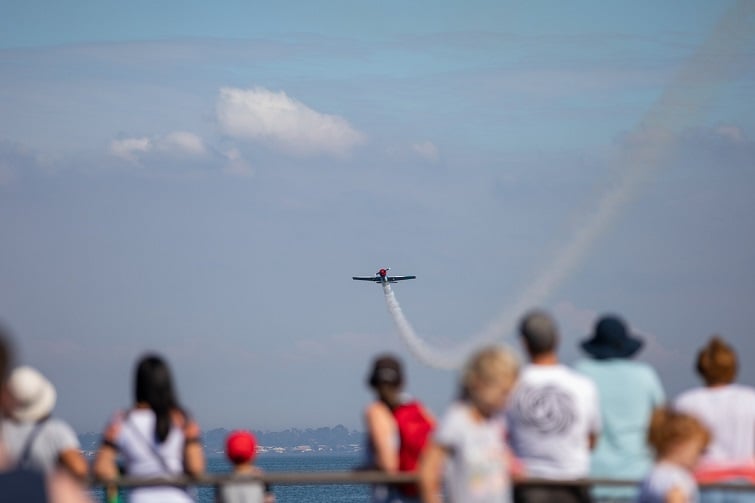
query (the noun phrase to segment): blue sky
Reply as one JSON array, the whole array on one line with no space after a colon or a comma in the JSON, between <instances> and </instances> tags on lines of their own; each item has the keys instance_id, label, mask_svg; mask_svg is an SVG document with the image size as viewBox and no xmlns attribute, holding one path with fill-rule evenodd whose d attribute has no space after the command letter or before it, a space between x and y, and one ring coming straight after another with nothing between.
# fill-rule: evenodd
<instances>
[{"instance_id":1,"label":"blue sky","mask_svg":"<svg viewBox=\"0 0 755 503\"><path fill-rule=\"evenodd\" d=\"M753 351L755 280L751 217L755 212L755 34L752 5L732 2L527 2L386 2L364 5L352 2L31 2L0 4L0 316L17 334L21 358L53 378L60 392L57 412L81 431L98 430L113 410L129 404L132 363L146 349L165 353L175 370L182 399L206 428L222 426L268 429L343 424L358 429L361 409L369 398L363 379L372 356L386 349L400 354L408 365L410 389L439 413L453 396L456 373L431 368L410 352L397 333L378 287L350 281L386 265L419 278L395 289L405 314L426 343L440 351L455 351L520 303L546 307L557 316L563 332L562 356L568 363L581 356L577 348L599 313L619 313L648 340L641 357L657 366L669 395L696 384L691 365L697 350L712 333L722 333L743 355ZM496 339L516 345L512 323L499 323ZM740 380L755 384L755 370L744 364ZM526 295L542 279L548 291Z\"/></svg>"}]
</instances>

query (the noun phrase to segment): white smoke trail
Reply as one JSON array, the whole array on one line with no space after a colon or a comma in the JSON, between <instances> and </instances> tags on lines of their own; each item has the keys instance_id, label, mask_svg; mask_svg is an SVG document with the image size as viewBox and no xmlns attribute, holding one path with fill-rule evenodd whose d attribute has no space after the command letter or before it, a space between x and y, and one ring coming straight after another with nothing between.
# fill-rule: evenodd
<instances>
[{"instance_id":1,"label":"white smoke trail","mask_svg":"<svg viewBox=\"0 0 755 503\"><path fill-rule=\"evenodd\" d=\"M391 314L399 333L411 352L420 360L433 367L451 369L456 367L458 362L454 356L442 351L435 350L417 335L410 323L405 317L392 289L389 283L383 283L383 288L387 306Z\"/></svg>"},{"instance_id":2,"label":"white smoke trail","mask_svg":"<svg viewBox=\"0 0 755 503\"><path fill-rule=\"evenodd\" d=\"M632 135L633 144L615 161L623 178L600 198L596 209L560 250L559 254L524 291L516 302L508 307L478 335L468 340L460 347L443 350L433 348L417 336L401 309L389 285L384 285L387 304L402 338L418 359L433 367L451 369L460 367L468 355L475 347L492 342L511 332L517 320L526 310L543 303L554 290L583 262L594 243L608 229L623 207L632 199L638 187L663 165L663 159L672 152L676 136L684 125L695 124L695 120L713 100L715 92L735 68L734 62L741 57L739 49L754 37L755 2L741 0L730 9L711 34L674 78L659 99L649 110Z\"/></svg>"}]
</instances>

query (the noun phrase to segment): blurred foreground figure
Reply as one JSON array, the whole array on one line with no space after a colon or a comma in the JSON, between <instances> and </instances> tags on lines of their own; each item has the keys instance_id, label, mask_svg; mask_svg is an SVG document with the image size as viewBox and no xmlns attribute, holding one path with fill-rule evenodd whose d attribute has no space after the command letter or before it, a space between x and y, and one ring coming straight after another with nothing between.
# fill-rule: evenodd
<instances>
[{"instance_id":1,"label":"blurred foreground figure","mask_svg":"<svg viewBox=\"0 0 755 503\"><path fill-rule=\"evenodd\" d=\"M512 449L523 464L526 477L562 481L587 478L589 474L590 450L595 444L601 425L597 389L591 380L559 363L557 352L559 336L555 321L544 311L533 311L524 316L520 324L521 340L532 362L525 367L513 393L506 412ZM589 491L583 487L570 486L566 485L522 486L515 488L514 501L524 503L539 503L556 502L565 503L590 501Z\"/></svg>"},{"instance_id":2,"label":"blurred foreground figure","mask_svg":"<svg viewBox=\"0 0 755 503\"><path fill-rule=\"evenodd\" d=\"M116 414L103 433L103 442L97 453L94 466L95 475L103 481L113 481L118 475L117 459L118 453L122 454L127 475L148 478L169 478L184 474L197 477L204 471L205 463L198 426L180 405L174 389L171 373L166 362L158 355L147 355L139 360L135 371L134 408ZM193 501L187 489L165 486L132 489L129 500L133 503L189 503Z\"/></svg>"},{"instance_id":3,"label":"blurred foreground figure","mask_svg":"<svg viewBox=\"0 0 755 503\"><path fill-rule=\"evenodd\" d=\"M693 416L665 408L656 410L652 417L648 433L648 441L656 452L656 461L652 469L642 482L638 499L638 503L697 503L699 499L698 488L692 475L692 471L709 442L710 434L703 424Z\"/></svg>"},{"instance_id":4,"label":"blurred foreground figure","mask_svg":"<svg viewBox=\"0 0 755 503\"><path fill-rule=\"evenodd\" d=\"M442 501L441 479L445 481L445 493L449 503L503 503L511 501L511 490L509 457L505 445L505 427L500 413L518 376L519 364L515 355L508 349L492 347L482 350L473 356L467 364L461 380L461 396L445 413L422 459L420 471L420 482L423 503L434 503Z\"/></svg>"},{"instance_id":5,"label":"blurred foreground figure","mask_svg":"<svg viewBox=\"0 0 755 503\"><path fill-rule=\"evenodd\" d=\"M23 366L13 370L7 384L10 403L7 418L3 419L0 429L8 457L18 466L42 471L49 474L60 468L66 470L69 474L82 481L86 478L88 471L87 461L81 453L79 441L73 429L65 421L52 417L57 395L54 385L34 368Z\"/></svg>"},{"instance_id":6,"label":"blurred foreground figure","mask_svg":"<svg viewBox=\"0 0 755 503\"><path fill-rule=\"evenodd\" d=\"M40 503L86 503L91 502L78 483L73 480L68 473L58 470L46 475L42 470L19 466L16 460L9 455L10 448L5 441L5 431L0 429L0 501L6 502ZM10 334L0 325L0 403L4 415L18 405L17 400L12 399L7 389L8 372L13 363L13 355Z\"/></svg>"},{"instance_id":7,"label":"blurred foreground figure","mask_svg":"<svg viewBox=\"0 0 755 503\"><path fill-rule=\"evenodd\" d=\"M755 388L734 383L738 368L738 359L735 350L718 336L714 336L699 352L696 367L697 371L705 383L704 387L689 390L681 394L675 401L675 408L693 415L703 422L711 433L712 439L696 470L696 476L699 482L723 482L755 484ZM702 492L702 502L755 502L755 493L716 490Z\"/></svg>"},{"instance_id":8,"label":"blurred foreground figure","mask_svg":"<svg viewBox=\"0 0 755 503\"><path fill-rule=\"evenodd\" d=\"M375 394L375 400L365 408L364 417L367 433L367 453L366 468L379 470L391 473L416 470L419 458L434 426L434 417L417 401L410 398L404 391L405 378L402 363L395 355L385 354L375 358L366 382ZM406 503L418 501L419 492L415 485L388 486L381 484L372 486L372 503Z\"/></svg>"},{"instance_id":9,"label":"blurred foreground figure","mask_svg":"<svg viewBox=\"0 0 755 503\"><path fill-rule=\"evenodd\" d=\"M630 359L643 347L643 340L629 333L623 320L614 316L605 316L598 320L589 339L582 342L581 347L590 357L577 362L574 369L590 378L597 385L602 423L602 433L592 454L590 473L593 478L608 479L639 480L648 472L653 462L652 453L647 443L647 431L653 411L664 404L665 395L658 375L650 365ZM633 501L637 494L637 487L594 487L593 494L596 499L612 501Z\"/></svg>"}]
</instances>

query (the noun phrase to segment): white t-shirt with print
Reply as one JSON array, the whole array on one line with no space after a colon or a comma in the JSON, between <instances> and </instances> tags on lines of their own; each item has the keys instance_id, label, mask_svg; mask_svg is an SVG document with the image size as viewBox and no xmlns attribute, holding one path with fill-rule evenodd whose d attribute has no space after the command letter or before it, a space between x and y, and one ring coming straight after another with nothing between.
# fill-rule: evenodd
<instances>
[{"instance_id":1,"label":"white t-shirt with print","mask_svg":"<svg viewBox=\"0 0 755 503\"><path fill-rule=\"evenodd\" d=\"M674 489L681 490L685 497L686 503L697 503L699 499L699 494L696 482L689 472L675 464L661 462L656 464L642 482L640 486L640 490L638 498L638 503L665 503L668 492Z\"/></svg>"},{"instance_id":2,"label":"white t-shirt with print","mask_svg":"<svg viewBox=\"0 0 755 503\"><path fill-rule=\"evenodd\" d=\"M525 367L509 401L506 414L511 446L524 465L528 476L549 479L563 480L586 477L589 473L590 461L589 434L600 432L601 425L597 389L591 380L561 364L553 365L529 365Z\"/></svg>"},{"instance_id":3,"label":"white t-shirt with print","mask_svg":"<svg viewBox=\"0 0 755 503\"><path fill-rule=\"evenodd\" d=\"M503 421L499 418L477 421L473 419L469 405L463 402L456 402L450 406L441 420L434 436L435 442L447 449L449 454L445 477L447 494L451 503L502 503L511 501L510 484L507 468L504 445L505 430Z\"/></svg>"},{"instance_id":4,"label":"white t-shirt with print","mask_svg":"<svg viewBox=\"0 0 755 503\"><path fill-rule=\"evenodd\" d=\"M674 406L677 410L691 414L700 419L712 433L712 439L701 459L701 463L718 464L750 463L755 461L755 388L737 384L731 384L726 386L697 388L682 393L675 401Z\"/></svg>"}]
</instances>

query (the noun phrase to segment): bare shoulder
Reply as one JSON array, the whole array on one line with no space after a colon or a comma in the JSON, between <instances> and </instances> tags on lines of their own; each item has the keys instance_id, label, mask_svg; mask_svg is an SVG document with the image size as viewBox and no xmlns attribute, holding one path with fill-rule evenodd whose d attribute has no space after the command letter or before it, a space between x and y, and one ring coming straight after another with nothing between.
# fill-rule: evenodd
<instances>
[{"instance_id":1,"label":"bare shoulder","mask_svg":"<svg viewBox=\"0 0 755 503\"><path fill-rule=\"evenodd\" d=\"M387 405L380 401L375 401L366 406L365 411L365 417L370 418L387 417L392 415L390 410Z\"/></svg>"}]
</instances>

